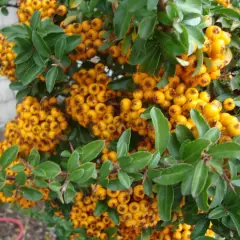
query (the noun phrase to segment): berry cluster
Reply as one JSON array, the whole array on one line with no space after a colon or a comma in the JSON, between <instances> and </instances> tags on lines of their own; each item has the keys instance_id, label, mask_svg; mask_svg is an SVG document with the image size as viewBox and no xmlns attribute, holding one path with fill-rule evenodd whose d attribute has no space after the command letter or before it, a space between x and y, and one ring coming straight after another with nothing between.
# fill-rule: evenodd
<instances>
[{"instance_id":1,"label":"berry cluster","mask_svg":"<svg viewBox=\"0 0 240 240\"><path fill-rule=\"evenodd\" d=\"M12 42L10 42L6 41L6 39L1 33L0 36L0 53L1 51L0 58L0 75L6 76L9 80L14 81L15 79L15 65L14 60L16 56L16 52L15 54L12 49L14 45Z\"/></svg>"},{"instance_id":2,"label":"berry cluster","mask_svg":"<svg viewBox=\"0 0 240 240\"><path fill-rule=\"evenodd\" d=\"M24 23L29 24L31 17L35 11L39 10L41 14L41 18L44 19L52 17L57 14L61 16L62 16L66 15L67 11L67 7L64 5L59 5L58 7L58 4L56 0L21 0L20 5L17 12L18 17L20 22Z\"/></svg>"},{"instance_id":3,"label":"berry cluster","mask_svg":"<svg viewBox=\"0 0 240 240\"><path fill-rule=\"evenodd\" d=\"M20 154L24 156L28 155L31 149L34 148L44 152L53 151L55 146L59 142L59 138L64 130L67 128L68 124L64 115L58 108L54 106L57 102L56 98L45 99L40 102L35 98L28 96L30 97L26 97L22 103L17 105L17 117L12 121L6 124L5 132L4 134L8 141L11 145L18 144L20 147Z\"/></svg>"},{"instance_id":4,"label":"berry cluster","mask_svg":"<svg viewBox=\"0 0 240 240\"><path fill-rule=\"evenodd\" d=\"M90 21L86 20L81 23L76 23L70 24L66 26L65 26L63 21L61 25L61 26L66 34L69 35L76 34L81 36L81 43L76 47L75 52L75 53L70 54L71 59L75 61L78 60L84 61L85 60L93 58L97 54L97 50L102 44L103 40L102 35L103 35L105 31L101 30L103 25L103 21L99 18L96 18Z\"/></svg>"}]
</instances>

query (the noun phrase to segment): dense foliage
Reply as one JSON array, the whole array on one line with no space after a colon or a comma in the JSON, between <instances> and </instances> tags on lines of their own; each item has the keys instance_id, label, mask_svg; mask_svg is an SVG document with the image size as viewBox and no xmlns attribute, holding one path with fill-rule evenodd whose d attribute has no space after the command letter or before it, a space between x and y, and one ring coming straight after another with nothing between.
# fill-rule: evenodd
<instances>
[{"instance_id":1,"label":"dense foliage","mask_svg":"<svg viewBox=\"0 0 240 240\"><path fill-rule=\"evenodd\" d=\"M68 0L64 1L48 0L21 0L17 10L20 23L2 29L0 37L0 74L5 75L12 81L10 88L17 91L17 117L5 125L5 140L0 143L0 202L12 204L21 211L44 221L56 229L57 239L117 239L121 240L138 239L190 239L207 240L222 237L226 239L240 239L240 213L239 208L240 188L240 125L239 118L240 96L240 59L240 4L238 0L177 0L173 1L153 0ZM7 15L8 1L0 0L1 13Z\"/></svg>"}]
</instances>

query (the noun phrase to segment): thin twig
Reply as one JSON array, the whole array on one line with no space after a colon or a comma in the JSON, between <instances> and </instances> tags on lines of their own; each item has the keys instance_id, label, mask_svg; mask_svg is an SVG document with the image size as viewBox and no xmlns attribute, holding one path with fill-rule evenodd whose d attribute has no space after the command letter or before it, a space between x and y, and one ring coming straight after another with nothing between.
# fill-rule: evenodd
<instances>
[{"instance_id":1,"label":"thin twig","mask_svg":"<svg viewBox=\"0 0 240 240\"><path fill-rule=\"evenodd\" d=\"M18 8L20 6L17 4L11 4L7 3L9 4L5 4L1 6L9 7Z\"/></svg>"},{"instance_id":2,"label":"thin twig","mask_svg":"<svg viewBox=\"0 0 240 240\"><path fill-rule=\"evenodd\" d=\"M64 72L65 70L65 68L63 64L57 59L56 58L56 57L52 55L50 58L50 59L55 63L51 65L53 65L56 64L54 65L60 67Z\"/></svg>"},{"instance_id":3,"label":"thin twig","mask_svg":"<svg viewBox=\"0 0 240 240\"><path fill-rule=\"evenodd\" d=\"M224 174L222 175L224 179L225 179L229 186L232 190L235 194L236 193L235 189L230 180L227 176L226 173L222 173Z\"/></svg>"},{"instance_id":4,"label":"thin twig","mask_svg":"<svg viewBox=\"0 0 240 240\"><path fill-rule=\"evenodd\" d=\"M70 148L72 152L74 152L74 148L71 142L69 141Z\"/></svg>"}]
</instances>

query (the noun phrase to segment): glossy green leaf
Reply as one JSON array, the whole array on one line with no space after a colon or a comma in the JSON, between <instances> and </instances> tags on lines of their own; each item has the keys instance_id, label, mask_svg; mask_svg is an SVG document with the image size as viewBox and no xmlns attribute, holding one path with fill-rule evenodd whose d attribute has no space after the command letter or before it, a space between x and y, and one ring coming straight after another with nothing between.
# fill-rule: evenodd
<instances>
[{"instance_id":1,"label":"glossy green leaf","mask_svg":"<svg viewBox=\"0 0 240 240\"><path fill-rule=\"evenodd\" d=\"M208 216L209 219L218 219L223 217L227 215L227 213L225 209L221 206L220 206L216 208L211 211Z\"/></svg>"},{"instance_id":2,"label":"glossy green leaf","mask_svg":"<svg viewBox=\"0 0 240 240\"><path fill-rule=\"evenodd\" d=\"M110 208L109 207L108 211L107 211L109 216L113 222L117 225L119 225L120 221L118 212L117 211L117 210Z\"/></svg>"},{"instance_id":3,"label":"glossy green leaf","mask_svg":"<svg viewBox=\"0 0 240 240\"><path fill-rule=\"evenodd\" d=\"M118 174L118 178L121 184L127 189L131 186L132 181L131 181L129 176L126 172L122 171L119 171Z\"/></svg>"},{"instance_id":4,"label":"glossy green leaf","mask_svg":"<svg viewBox=\"0 0 240 240\"><path fill-rule=\"evenodd\" d=\"M30 153L27 159L30 165L34 167L37 166L40 162L40 155L38 151L39 150L37 150L33 148Z\"/></svg>"},{"instance_id":5,"label":"glossy green leaf","mask_svg":"<svg viewBox=\"0 0 240 240\"><path fill-rule=\"evenodd\" d=\"M55 181L54 181L50 183L49 182L49 187L52 191L56 192L60 191L61 187L62 187L60 183Z\"/></svg>"},{"instance_id":6,"label":"glossy green leaf","mask_svg":"<svg viewBox=\"0 0 240 240\"><path fill-rule=\"evenodd\" d=\"M37 201L41 200L43 196L41 192L34 188L30 187L24 187L26 186L22 187L21 186L20 190L22 194L23 198L25 198L31 201Z\"/></svg>"},{"instance_id":7,"label":"glossy green leaf","mask_svg":"<svg viewBox=\"0 0 240 240\"><path fill-rule=\"evenodd\" d=\"M66 45L65 52L67 52L67 53L75 49L81 42L81 37L78 35L70 35L72 36L68 36L66 39Z\"/></svg>"},{"instance_id":8,"label":"glossy green leaf","mask_svg":"<svg viewBox=\"0 0 240 240\"><path fill-rule=\"evenodd\" d=\"M128 129L124 131L120 137L117 144L117 152L118 158L122 157L123 156L127 156L128 154L129 148L131 137L131 129Z\"/></svg>"},{"instance_id":9,"label":"glossy green leaf","mask_svg":"<svg viewBox=\"0 0 240 240\"><path fill-rule=\"evenodd\" d=\"M195 70L192 75L194 77L198 75L200 71L203 64L203 54L202 50L197 50L196 54L197 58L197 65Z\"/></svg>"},{"instance_id":10,"label":"glossy green leaf","mask_svg":"<svg viewBox=\"0 0 240 240\"><path fill-rule=\"evenodd\" d=\"M175 159L179 159L180 158L179 154L180 144L177 139L176 133L174 132L173 132L170 134L168 146L167 147L169 152Z\"/></svg>"},{"instance_id":11,"label":"glossy green leaf","mask_svg":"<svg viewBox=\"0 0 240 240\"><path fill-rule=\"evenodd\" d=\"M72 171L69 176L69 180L73 182L79 182L81 181L84 174L84 169L77 169L73 171Z\"/></svg>"},{"instance_id":12,"label":"glossy green leaf","mask_svg":"<svg viewBox=\"0 0 240 240\"><path fill-rule=\"evenodd\" d=\"M17 64L20 64L25 62L29 60L33 55L33 51L31 49L29 50L26 52L25 52L18 54L14 61L16 65Z\"/></svg>"},{"instance_id":13,"label":"glossy green leaf","mask_svg":"<svg viewBox=\"0 0 240 240\"><path fill-rule=\"evenodd\" d=\"M40 23L40 12L38 11L34 11L34 12L30 20L30 26L32 30L36 30Z\"/></svg>"},{"instance_id":14,"label":"glossy green leaf","mask_svg":"<svg viewBox=\"0 0 240 240\"><path fill-rule=\"evenodd\" d=\"M152 192L152 189L153 188L152 184L153 186L152 181L151 179L147 177L144 182L143 185L145 194L148 196L151 196Z\"/></svg>"},{"instance_id":15,"label":"glossy green leaf","mask_svg":"<svg viewBox=\"0 0 240 240\"><path fill-rule=\"evenodd\" d=\"M0 171L0 190L3 188L6 182L6 172L4 171Z\"/></svg>"},{"instance_id":16,"label":"glossy green leaf","mask_svg":"<svg viewBox=\"0 0 240 240\"><path fill-rule=\"evenodd\" d=\"M32 41L34 45L35 49L36 48L40 55L42 55L44 57L49 57L51 53L51 50L50 49L39 33L35 31L33 31L32 36Z\"/></svg>"},{"instance_id":17,"label":"glossy green leaf","mask_svg":"<svg viewBox=\"0 0 240 240\"><path fill-rule=\"evenodd\" d=\"M18 154L19 148L19 146L15 145L13 145L3 152L0 158L0 169L4 169L10 165L16 158Z\"/></svg>"},{"instance_id":18,"label":"glossy green leaf","mask_svg":"<svg viewBox=\"0 0 240 240\"><path fill-rule=\"evenodd\" d=\"M48 179L52 179L56 177L61 171L61 169L59 165L51 161L48 161L41 163L38 167L37 169L43 170L46 174L46 178Z\"/></svg>"},{"instance_id":19,"label":"glossy green leaf","mask_svg":"<svg viewBox=\"0 0 240 240\"><path fill-rule=\"evenodd\" d=\"M139 26L138 33L140 37L140 38L145 39L147 40L153 32L154 30L154 28L156 24L156 15L151 15L153 16L148 16L143 18Z\"/></svg>"},{"instance_id":20,"label":"glossy green leaf","mask_svg":"<svg viewBox=\"0 0 240 240\"><path fill-rule=\"evenodd\" d=\"M22 82L24 86L26 86L32 82L34 80L44 71L44 67L40 66L33 64L35 65L33 65L26 71L24 75L21 79Z\"/></svg>"},{"instance_id":21,"label":"glossy green leaf","mask_svg":"<svg viewBox=\"0 0 240 240\"><path fill-rule=\"evenodd\" d=\"M51 93L54 88L55 83L58 76L58 71L59 73L58 67L53 67L47 72L46 77L46 87L48 92Z\"/></svg>"},{"instance_id":22,"label":"glossy green leaf","mask_svg":"<svg viewBox=\"0 0 240 240\"><path fill-rule=\"evenodd\" d=\"M193 164L199 160L203 151L209 146L210 142L209 140L202 139L198 139L196 140L185 144L181 153L181 159L185 162L191 164Z\"/></svg>"},{"instance_id":23,"label":"glossy green leaf","mask_svg":"<svg viewBox=\"0 0 240 240\"><path fill-rule=\"evenodd\" d=\"M79 169L83 169L84 171L84 175L82 176L80 181L79 182L83 183L87 181L91 178L92 178L95 172L95 164L90 162L89 162L82 164L79 168Z\"/></svg>"},{"instance_id":24,"label":"glossy green leaf","mask_svg":"<svg viewBox=\"0 0 240 240\"><path fill-rule=\"evenodd\" d=\"M74 188L71 184L68 184L66 191L64 193L64 200L66 204L68 204L74 201L74 199L77 193L76 192Z\"/></svg>"},{"instance_id":25,"label":"glossy green leaf","mask_svg":"<svg viewBox=\"0 0 240 240\"><path fill-rule=\"evenodd\" d=\"M215 127L214 128L210 128L205 134L203 137L205 139L210 141L214 144L217 143L217 142L219 139L221 135L221 133L219 129Z\"/></svg>"},{"instance_id":26,"label":"glossy green leaf","mask_svg":"<svg viewBox=\"0 0 240 240\"><path fill-rule=\"evenodd\" d=\"M65 52L67 44L66 37L64 36L60 38L59 38L56 43L55 48L55 55L57 59L61 59L63 56Z\"/></svg>"},{"instance_id":27,"label":"glossy green leaf","mask_svg":"<svg viewBox=\"0 0 240 240\"><path fill-rule=\"evenodd\" d=\"M25 173L23 172L25 171L22 171L20 172L16 175L16 179L15 180L16 184L20 185L24 185L26 183L27 179L27 177Z\"/></svg>"},{"instance_id":28,"label":"glossy green leaf","mask_svg":"<svg viewBox=\"0 0 240 240\"><path fill-rule=\"evenodd\" d=\"M160 151L159 153L158 151L154 153L152 158L150 162L148 167L150 168L154 168L157 167L158 164L160 160L161 156Z\"/></svg>"},{"instance_id":29,"label":"glossy green leaf","mask_svg":"<svg viewBox=\"0 0 240 240\"><path fill-rule=\"evenodd\" d=\"M108 205L103 201L98 200L95 208L94 213L95 216L99 216L105 212L107 211L108 207Z\"/></svg>"},{"instance_id":30,"label":"glossy green leaf","mask_svg":"<svg viewBox=\"0 0 240 240\"><path fill-rule=\"evenodd\" d=\"M194 140L194 137L192 133L186 126L182 124L178 124L176 128L176 134L177 140L181 143L188 139L190 140Z\"/></svg>"},{"instance_id":31,"label":"glossy green leaf","mask_svg":"<svg viewBox=\"0 0 240 240\"><path fill-rule=\"evenodd\" d=\"M24 171L25 165L22 163L17 163L19 164L15 164L15 165L11 167L11 170L15 172L19 172Z\"/></svg>"},{"instance_id":32,"label":"glossy green leaf","mask_svg":"<svg viewBox=\"0 0 240 240\"><path fill-rule=\"evenodd\" d=\"M100 178L105 178L109 175L113 168L112 162L109 160L105 161L104 161L100 169Z\"/></svg>"},{"instance_id":33,"label":"glossy green leaf","mask_svg":"<svg viewBox=\"0 0 240 240\"><path fill-rule=\"evenodd\" d=\"M178 183L181 182L188 173L190 170L191 172L192 167L191 165L183 163L179 163L181 164L177 164L168 168L163 169L160 176L152 180L158 184L163 185L173 185Z\"/></svg>"},{"instance_id":34,"label":"glossy green leaf","mask_svg":"<svg viewBox=\"0 0 240 240\"><path fill-rule=\"evenodd\" d=\"M240 158L240 144L239 144L232 142L227 142L225 143L224 143L217 145L214 146L209 149L208 154L212 156L212 157L219 158Z\"/></svg>"},{"instance_id":35,"label":"glossy green leaf","mask_svg":"<svg viewBox=\"0 0 240 240\"><path fill-rule=\"evenodd\" d=\"M82 152L80 154L80 161L83 163L89 162L95 159L101 152L104 147L105 143L105 141L101 140L97 140L92 142L91 142L86 145L82 148Z\"/></svg>"},{"instance_id":36,"label":"glossy green leaf","mask_svg":"<svg viewBox=\"0 0 240 240\"><path fill-rule=\"evenodd\" d=\"M186 175L181 184L181 192L183 196L190 195L191 193L191 189L193 177L193 171L189 172L187 176Z\"/></svg>"},{"instance_id":37,"label":"glossy green leaf","mask_svg":"<svg viewBox=\"0 0 240 240\"><path fill-rule=\"evenodd\" d=\"M240 235L240 216L238 212L229 211L229 215L235 226L237 231L238 235Z\"/></svg>"},{"instance_id":38,"label":"glossy green leaf","mask_svg":"<svg viewBox=\"0 0 240 240\"><path fill-rule=\"evenodd\" d=\"M191 192L193 197L197 197L203 190L205 186L206 182L208 178L208 169L204 161L198 161L200 162L196 165L193 177Z\"/></svg>"},{"instance_id":39,"label":"glossy green leaf","mask_svg":"<svg viewBox=\"0 0 240 240\"><path fill-rule=\"evenodd\" d=\"M211 202L210 207L210 208L214 208L218 206L222 202L225 195L227 191L227 183L221 178L219 178L219 179L216 186L215 193Z\"/></svg>"},{"instance_id":40,"label":"glossy green leaf","mask_svg":"<svg viewBox=\"0 0 240 240\"><path fill-rule=\"evenodd\" d=\"M200 220L196 225L192 231L191 235L191 239L195 239L200 236L204 236L209 226L210 221L207 219L202 219L204 220Z\"/></svg>"},{"instance_id":41,"label":"glossy green leaf","mask_svg":"<svg viewBox=\"0 0 240 240\"><path fill-rule=\"evenodd\" d=\"M194 122L195 123L200 137L203 137L210 128L209 124L207 122L203 117L201 113L195 109L191 109L190 114L191 118Z\"/></svg>"},{"instance_id":42,"label":"glossy green leaf","mask_svg":"<svg viewBox=\"0 0 240 240\"><path fill-rule=\"evenodd\" d=\"M74 151L71 155L69 159L68 160L67 166L68 170L69 171L71 172L78 168L80 165L79 157L79 153L76 151Z\"/></svg>"},{"instance_id":43,"label":"glossy green leaf","mask_svg":"<svg viewBox=\"0 0 240 240\"><path fill-rule=\"evenodd\" d=\"M171 219L171 215L172 207L174 199L174 194L173 187L171 186L159 186L157 194L158 204L158 209L160 216L161 220L166 221L170 221Z\"/></svg>"},{"instance_id":44,"label":"glossy green leaf","mask_svg":"<svg viewBox=\"0 0 240 240\"><path fill-rule=\"evenodd\" d=\"M169 124L168 126L168 121L161 111L160 109L153 107L150 112L150 113L152 119L156 137L155 142L155 147L162 155L168 145L170 135Z\"/></svg>"}]
</instances>

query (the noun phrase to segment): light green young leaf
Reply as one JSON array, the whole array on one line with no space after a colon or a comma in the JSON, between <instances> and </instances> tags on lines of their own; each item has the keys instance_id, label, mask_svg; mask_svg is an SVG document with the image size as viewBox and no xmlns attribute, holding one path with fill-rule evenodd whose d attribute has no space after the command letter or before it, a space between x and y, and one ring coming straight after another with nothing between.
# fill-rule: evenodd
<instances>
[{"instance_id":1,"label":"light green young leaf","mask_svg":"<svg viewBox=\"0 0 240 240\"><path fill-rule=\"evenodd\" d=\"M214 144L217 143L218 139L219 140L221 133L218 128L214 127L215 128L210 128L205 134L203 137L205 139L210 141Z\"/></svg>"},{"instance_id":2,"label":"light green young leaf","mask_svg":"<svg viewBox=\"0 0 240 240\"><path fill-rule=\"evenodd\" d=\"M73 182L79 182L81 181L84 174L84 169L77 169L72 172L71 173L69 176L69 180Z\"/></svg>"},{"instance_id":3,"label":"light green young leaf","mask_svg":"<svg viewBox=\"0 0 240 240\"><path fill-rule=\"evenodd\" d=\"M155 131L156 138L155 141L155 147L162 155L168 145L170 134L169 128L168 121L161 111L161 110L155 107L153 107L150 112L150 113L153 123Z\"/></svg>"}]
</instances>

